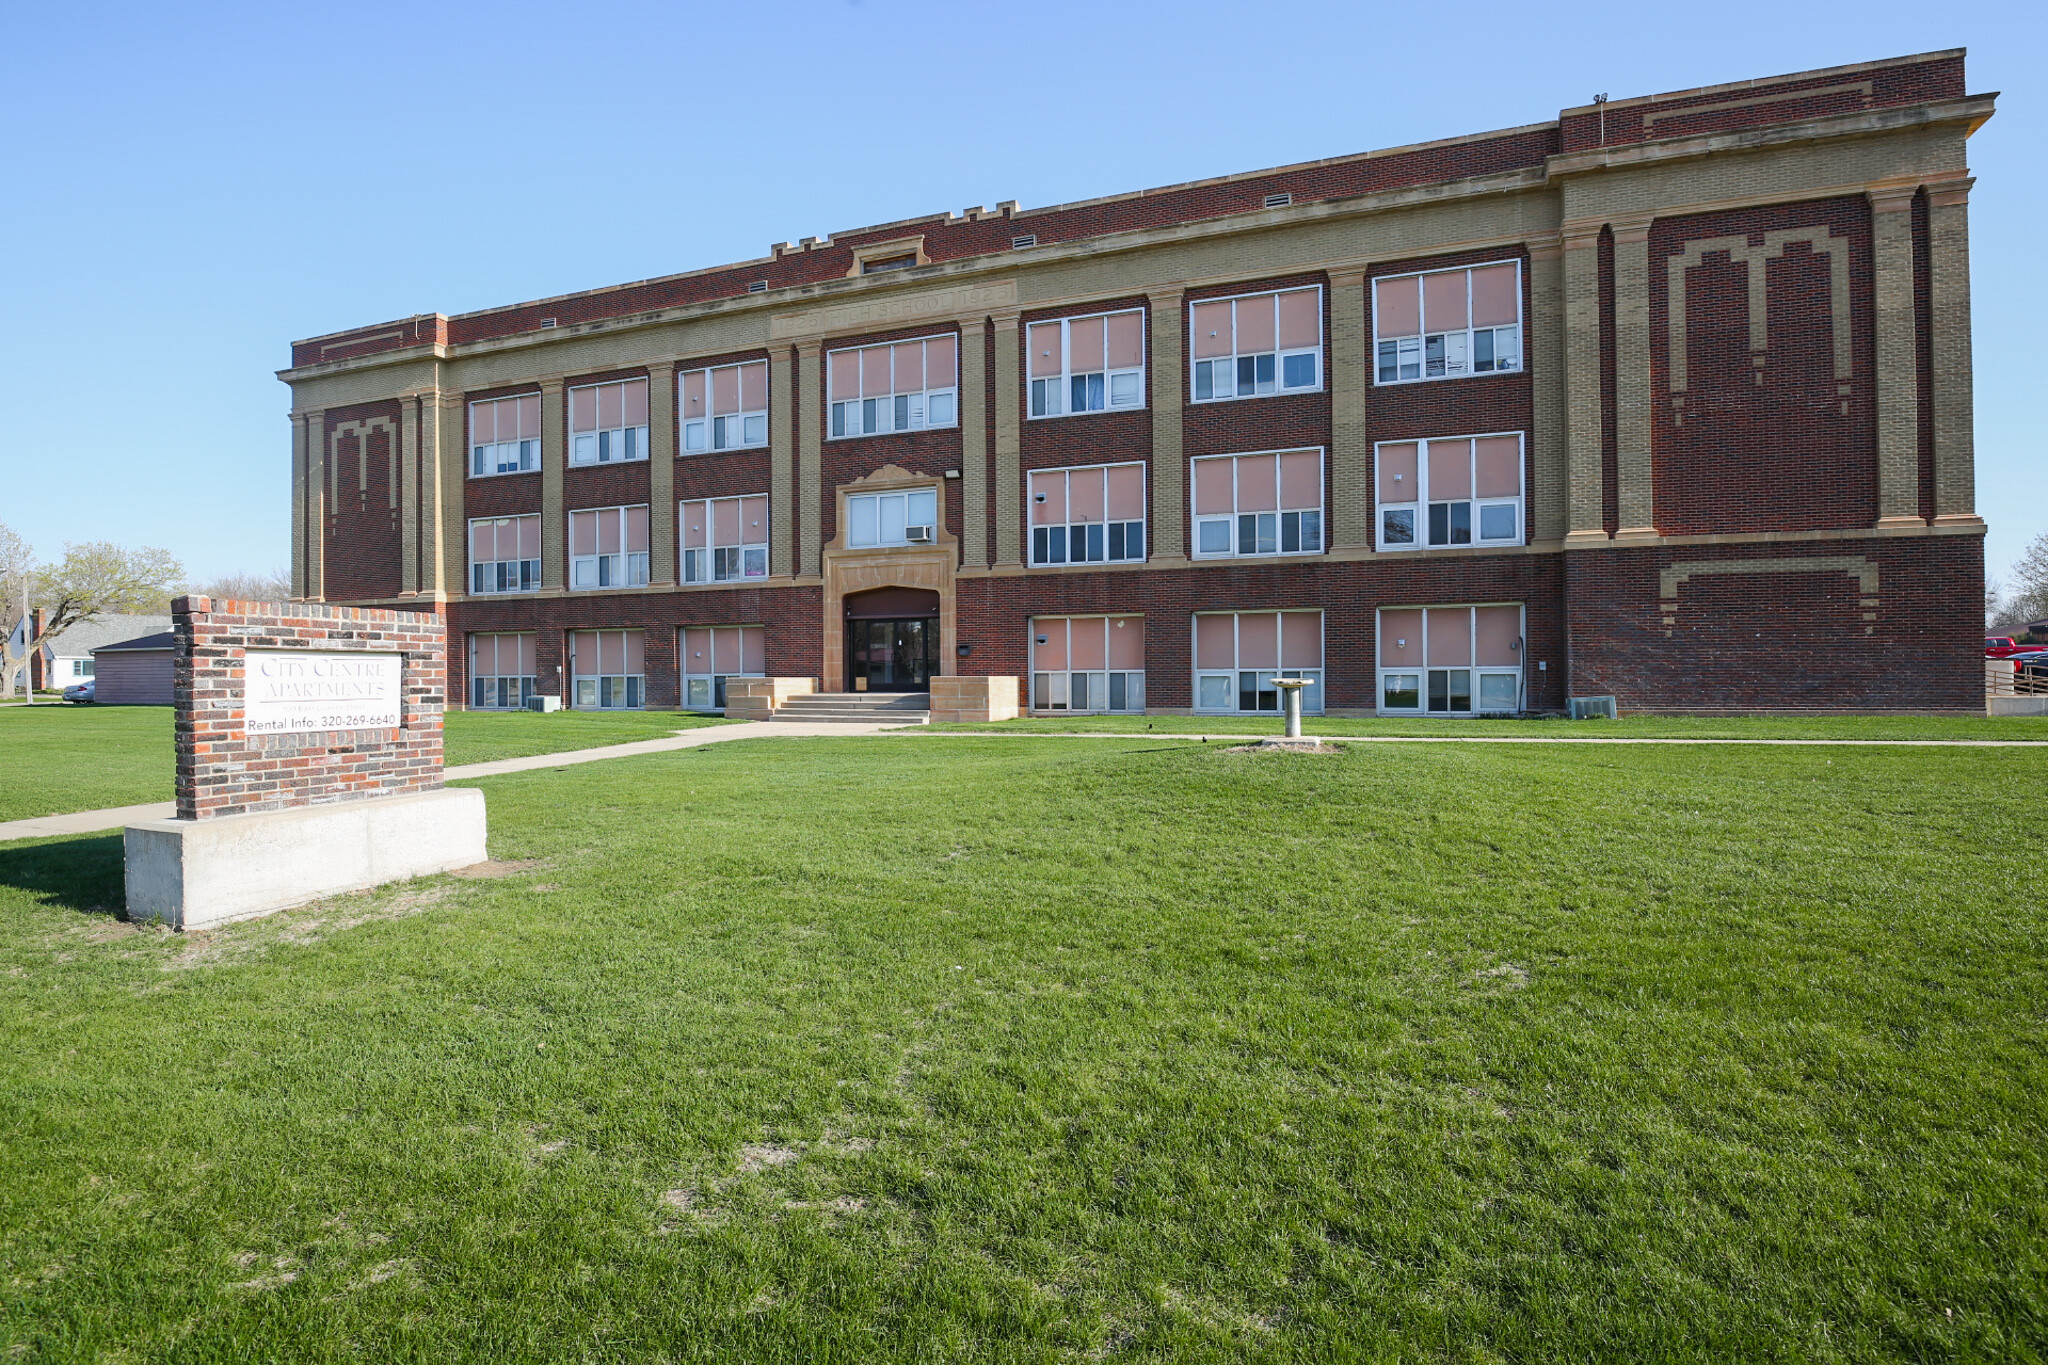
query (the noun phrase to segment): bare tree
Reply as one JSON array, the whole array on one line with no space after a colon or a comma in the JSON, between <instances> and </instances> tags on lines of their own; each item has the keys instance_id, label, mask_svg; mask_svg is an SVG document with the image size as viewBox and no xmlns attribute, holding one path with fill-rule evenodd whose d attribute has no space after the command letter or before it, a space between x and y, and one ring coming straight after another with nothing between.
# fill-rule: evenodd
<instances>
[{"instance_id":1,"label":"bare tree","mask_svg":"<svg viewBox=\"0 0 2048 1365\"><path fill-rule=\"evenodd\" d=\"M2032 540L2010 571L2010 589L2005 596L2003 615L2016 625L2048 617L2048 533L2043 533Z\"/></svg>"},{"instance_id":2,"label":"bare tree","mask_svg":"<svg viewBox=\"0 0 2048 1365\"><path fill-rule=\"evenodd\" d=\"M11 698L31 652L25 645L17 658L11 645L16 623L25 621L31 604L35 563L33 549L25 539L4 524L0 524L0 696Z\"/></svg>"},{"instance_id":3,"label":"bare tree","mask_svg":"<svg viewBox=\"0 0 2048 1365\"><path fill-rule=\"evenodd\" d=\"M75 624L110 613L162 614L184 578L183 566L166 550L150 547L133 550L107 542L67 544L65 558L57 564L29 569L29 605L43 608L40 630L23 630L23 645L17 656L10 636L0 644L0 674L18 671L48 639Z\"/></svg>"},{"instance_id":4,"label":"bare tree","mask_svg":"<svg viewBox=\"0 0 2048 1365\"><path fill-rule=\"evenodd\" d=\"M191 588L192 593L225 599L264 602L279 602L289 600L292 594L290 569L279 567L263 573L236 573L219 576L205 584Z\"/></svg>"}]
</instances>

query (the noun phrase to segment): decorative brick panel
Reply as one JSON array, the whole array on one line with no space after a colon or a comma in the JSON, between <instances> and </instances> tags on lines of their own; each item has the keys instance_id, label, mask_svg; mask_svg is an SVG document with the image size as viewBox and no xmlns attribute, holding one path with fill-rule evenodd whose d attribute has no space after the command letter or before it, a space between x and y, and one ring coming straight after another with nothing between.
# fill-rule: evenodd
<instances>
[{"instance_id":1,"label":"decorative brick panel","mask_svg":"<svg viewBox=\"0 0 2048 1365\"><path fill-rule=\"evenodd\" d=\"M446 633L441 619L428 614L292 603L261 603L187 596L173 602L175 642L174 673L177 817L190 820L432 790L442 787ZM401 726L395 729L248 736L243 705L246 654L250 650L402 654Z\"/></svg>"}]
</instances>

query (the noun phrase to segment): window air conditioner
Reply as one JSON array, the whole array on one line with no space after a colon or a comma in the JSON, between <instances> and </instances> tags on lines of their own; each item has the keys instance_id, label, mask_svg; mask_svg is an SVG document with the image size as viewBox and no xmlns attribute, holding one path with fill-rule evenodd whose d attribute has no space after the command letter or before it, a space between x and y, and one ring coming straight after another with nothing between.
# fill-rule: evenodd
<instances>
[{"instance_id":1,"label":"window air conditioner","mask_svg":"<svg viewBox=\"0 0 2048 1365\"><path fill-rule=\"evenodd\" d=\"M934 528L930 526L909 526L906 531L906 539L908 543L919 544L928 544L934 542Z\"/></svg>"}]
</instances>

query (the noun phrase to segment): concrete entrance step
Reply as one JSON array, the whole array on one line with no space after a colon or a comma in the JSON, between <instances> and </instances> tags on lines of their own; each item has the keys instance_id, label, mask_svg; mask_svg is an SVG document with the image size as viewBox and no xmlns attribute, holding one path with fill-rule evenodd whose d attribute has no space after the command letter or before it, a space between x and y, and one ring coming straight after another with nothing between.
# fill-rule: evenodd
<instances>
[{"instance_id":1,"label":"concrete entrance step","mask_svg":"<svg viewBox=\"0 0 2048 1365\"><path fill-rule=\"evenodd\" d=\"M919 724L929 721L929 695L924 693L819 693L791 697L771 714L770 721Z\"/></svg>"}]
</instances>

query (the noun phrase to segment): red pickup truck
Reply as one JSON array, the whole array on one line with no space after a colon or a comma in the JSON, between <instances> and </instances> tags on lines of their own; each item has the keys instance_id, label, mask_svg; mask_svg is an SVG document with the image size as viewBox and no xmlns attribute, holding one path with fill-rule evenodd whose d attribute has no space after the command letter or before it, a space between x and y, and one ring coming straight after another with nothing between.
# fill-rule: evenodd
<instances>
[{"instance_id":1,"label":"red pickup truck","mask_svg":"<svg viewBox=\"0 0 2048 1365\"><path fill-rule=\"evenodd\" d=\"M2044 647L2040 644L2019 642L2012 637L1986 637L1984 653L1985 658L2006 658L2016 654L2038 651Z\"/></svg>"}]
</instances>

